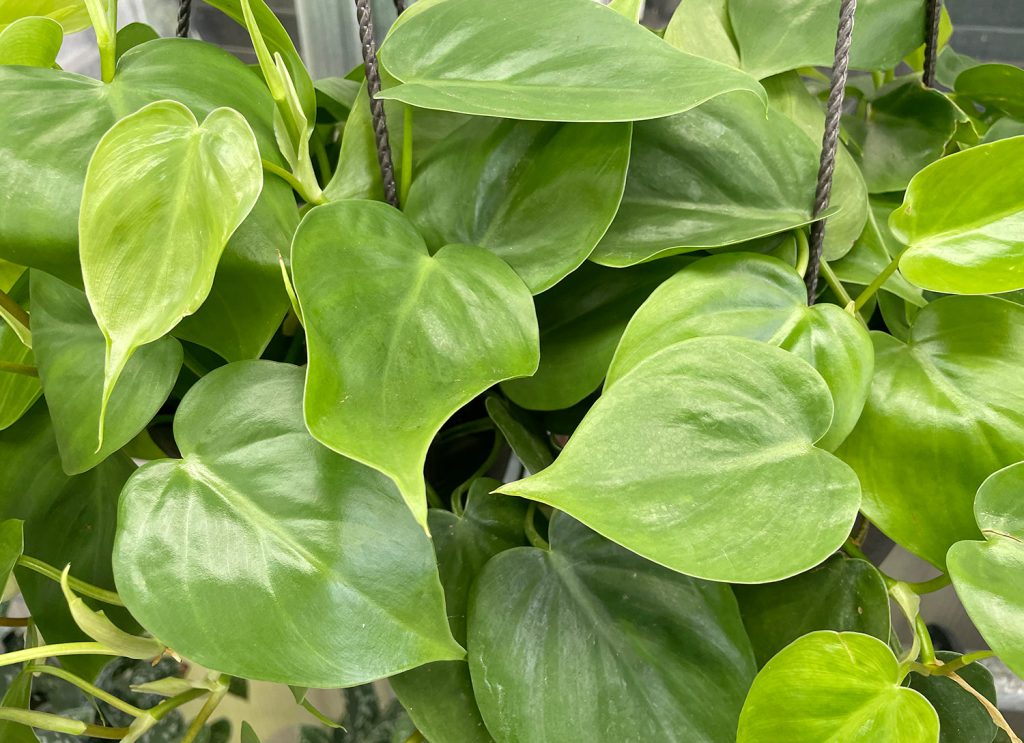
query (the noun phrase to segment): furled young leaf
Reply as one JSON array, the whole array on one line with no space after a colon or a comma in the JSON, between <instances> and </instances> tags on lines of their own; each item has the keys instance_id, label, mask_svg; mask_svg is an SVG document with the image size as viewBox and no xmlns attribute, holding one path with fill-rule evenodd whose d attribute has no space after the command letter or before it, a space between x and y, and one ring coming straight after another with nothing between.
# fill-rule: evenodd
<instances>
[{"instance_id":1,"label":"furled young leaf","mask_svg":"<svg viewBox=\"0 0 1024 743\"><path fill-rule=\"evenodd\" d=\"M976 65L964 70L956 77L955 92L958 97L966 98L983 106L990 113L1000 114L1020 119L1024 118L1024 69L1008 64L990 63Z\"/></svg>"},{"instance_id":2,"label":"furled young leaf","mask_svg":"<svg viewBox=\"0 0 1024 743\"><path fill-rule=\"evenodd\" d=\"M866 120L855 114L844 117L844 125L856 144L854 155L859 164L870 193L902 191L918 171L940 158L957 130L957 123L968 119L948 97L936 90L923 87L917 75L882 90L879 95L871 99Z\"/></svg>"},{"instance_id":3,"label":"furled young leaf","mask_svg":"<svg viewBox=\"0 0 1024 743\"><path fill-rule=\"evenodd\" d=\"M166 337L141 347L129 361L110 399L106 432L102 445L97 447L104 374L105 340L93 317L83 292L45 273L33 269L31 282L34 349L65 472L74 475L88 470L131 441L149 422L161 407L173 387L182 363L182 347L176 339Z\"/></svg>"},{"instance_id":4,"label":"furled young leaf","mask_svg":"<svg viewBox=\"0 0 1024 743\"><path fill-rule=\"evenodd\" d=\"M431 151L414 171L414 177L404 209L433 251L453 242L486 247L512 266L534 294L546 290L577 268L590 254L616 215L622 195L630 156L630 124L561 124L473 118L450 134L445 142Z\"/></svg>"},{"instance_id":5,"label":"furled young leaf","mask_svg":"<svg viewBox=\"0 0 1024 743\"><path fill-rule=\"evenodd\" d=\"M402 213L382 203L355 200L337 202L311 210L298 228L292 250L294 280L306 325L309 355L305 402L306 423L315 437L334 450L372 466L394 479L420 524L426 524L426 504L422 469L430 442L446 420L468 401L502 379L532 374L539 360L536 321L529 290L509 266L485 249L451 244L431 256L421 236Z\"/></svg>"},{"instance_id":6,"label":"furled young leaf","mask_svg":"<svg viewBox=\"0 0 1024 743\"><path fill-rule=\"evenodd\" d=\"M674 344L645 359L616 381L595 404L554 463L539 474L502 487L499 492L540 501L571 514L604 535L647 558L682 573L715 580L745 583L767 582L789 577L820 563L842 544L851 529L861 497L856 475L836 458L814 445L828 430L833 408L827 385L812 367L798 357L767 344L739 338L698 338Z\"/></svg>"},{"instance_id":7,"label":"furled young leaf","mask_svg":"<svg viewBox=\"0 0 1024 743\"><path fill-rule=\"evenodd\" d=\"M554 456L547 431L537 414L519 407L514 403L497 395L489 395L484 403L489 416L528 471L532 473L538 472L552 463Z\"/></svg>"},{"instance_id":8,"label":"furled young leaf","mask_svg":"<svg viewBox=\"0 0 1024 743\"><path fill-rule=\"evenodd\" d=\"M81 285L78 250L79 205L88 162L100 138L117 120L151 102L168 99L184 101L200 119L222 105L240 111L254 129L264 158L279 165L284 163L275 145L272 122L273 103L261 79L234 56L209 44L183 39L163 39L139 45L119 59L116 77L110 84L67 72L20 67L0 67L0 132L0 187L7 196L0 203L0 255L19 264L39 268L70 283ZM277 255L287 243L299 219L292 188L275 178L268 178L258 204L228 243L208 303L174 330L176 335L209 347L229 360L259 356L280 322L289 304L281 286Z\"/></svg>"},{"instance_id":9,"label":"furled young leaf","mask_svg":"<svg viewBox=\"0 0 1024 743\"><path fill-rule=\"evenodd\" d=\"M819 631L802 637L775 656L759 673L744 704L736 743L763 743L767 741L785 741L789 743L820 743L824 741L856 741L860 743L936 743L939 739L939 721L936 712L920 693L902 686L898 661L885 643L871 636L850 632Z\"/></svg>"},{"instance_id":10,"label":"furled young leaf","mask_svg":"<svg viewBox=\"0 0 1024 743\"><path fill-rule=\"evenodd\" d=\"M626 269L609 269L587 262L559 284L536 298L537 315L540 329L541 356L539 368L532 376L503 383L501 388L511 400L522 407L535 410L560 410L580 402L601 385L618 342L631 316L659 284L687 264L689 259L680 258L659 261Z\"/></svg>"},{"instance_id":11,"label":"furled young leaf","mask_svg":"<svg viewBox=\"0 0 1024 743\"><path fill-rule=\"evenodd\" d=\"M744 624L753 646L758 665L762 666L789 644L807 633L822 630L860 632L888 642L890 634L890 610L887 589L879 571L863 560L834 556L816 568L778 583L734 587Z\"/></svg>"},{"instance_id":12,"label":"furled young leaf","mask_svg":"<svg viewBox=\"0 0 1024 743\"><path fill-rule=\"evenodd\" d=\"M38 398L42 391L38 377L0 370L0 430L6 429L19 420ZM34 351L26 345L12 326L6 322L0 321L0 361L25 366L35 366ZM29 307L29 277L27 271L18 280L10 290L8 295L23 308Z\"/></svg>"},{"instance_id":13,"label":"furled young leaf","mask_svg":"<svg viewBox=\"0 0 1024 743\"><path fill-rule=\"evenodd\" d=\"M64 34L71 34L89 27L91 23L85 0L5 0L0 6L0 30L5 29L20 19L33 16L45 17L56 21L62 26Z\"/></svg>"},{"instance_id":14,"label":"furled young leaf","mask_svg":"<svg viewBox=\"0 0 1024 743\"><path fill-rule=\"evenodd\" d=\"M621 267L677 253L742 242L810 223L820 147L815 145L798 126L778 111L770 110L766 119L762 106L750 96L732 93L673 117L635 123L627 182L620 209L591 258L600 264Z\"/></svg>"},{"instance_id":15,"label":"furled young leaf","mask_svg":"<svg viewBox=\"0 0 1024 743\"><path fill-rule=\"evenodd\" d=\"M45 404L41 400L17 423L0 434L0 519L18 518L25 521L24 534L25 553L55 566L72 564L75 577L104 588L113 588L111 553L114 536L117 502L122 486L135 467L125 455L118 452L85 474L69 477L62 471L56 443ZM88 640L72 619L58 583L20 567L16 572L19 585L32 616L45 640L50 643ZM109 659L100 657L70 656L61 659L62 665L76 674L92 679ZM106 607L108 615L121 627L132 630L137 626L126 612L115 607Z\"/></svg>"},{"instance_id":16,"label":"furled young leaf","mask_svg":"<svg viewBox=\"0 0 1024 743\"><path fill-rule=\"evenodd\" d=\"M86 295L107 344L99 419L99 441L103 445L105 413L114 387L135 350L164 336L184 317L195 312L209 294L219 260L227 241L255 204L262 187L262 171L257 143L249 125L238 112L224 108L213 110L201 125L187 107L175 101L156 102L120 120L102 137L90 162L83 191L80 219L80 250Z\"/></svg>"},{"instance_id":17,"label":"furled young leaf","mask_svg":"<svg viewBox=\"0 0 1024 743\"><path fill-rule=\"evenodd\" d=\"M731 253L705 258L684 269L657 288L630 321L610 365L605 386L609 390L641 362L669 346L690 338L712 336L738 336L766 342L792 352L813 366L828 385L834 404L834 414L828 432L817 444L823 449L834 450L856 425L868 393L874 365L871 340L866 330L848 313L834 304L817 304L808 308L806 289L798 273L775 257L741 253Z\"/></svg>"},{"instance_id":18,"label":"furled young leaf","mask_svg":"<svg viewBox=\"0 0 1024 743\"><path fill-rule=\"evenodd\" d=\"M491 495L490 491L501 484L494 480L482 479L473 483L462 516L444 510L430 510L429 521L445 596L450 626L457 641L466 644L467 612L471 586L487 561L501 552L525 544L524 523L527 509L523 501ZM417 726L432 743L488 743L492 740L485 727L475 700L468 665L463 660L428 664L391 678L390 683Z\"/></svg>"},{"instance_id":19,"label":"furled young leaf","mask_svg":"<svg viewBox=\"0 0 1024 743\"><path fill-rule=\"evenodd\" d=\"M939 675L925 676L913 672L909 678L909 686L923 695L932 705L938 714L940 725L939 743L992 743L998 730L988 712L978 699L950 678ZM973 663L959 670L957 674L993 704L997 702L996 691L992 675L981 663ZM939 660L947 663L960 657L958 653L940 651L935 654Z\"/></svg>"},{"instance_id":20,"label":"furled young leaf","mask_svg":"<svg viewBox=\"0 0 1024 743\"><path fill-rule=\"evenodd\" d=\"M471 600L469 634L470 665L475 693L488 728L499 743L532 743L536 741L716 741L733 741L739 709L756 667L730 588L673 573L612 544L564 514L556 513L550 527L551 550L526 547L507 551L492 559L479 577Z\"/></svg>"},{"instance_id":21,"label":"furled young leaf","mask_svg":"<svg viewBox=\"0 0 1024 743\"><path fill-rule=\"evenodd\" d=\"M191 660L233 675L311 687L349 687L434 660L456 660L463 655L449 631L429 540L409 516L398 494L386 478L321 446L307 433L301 416L302 371L294 366L258 361L232 363L205 376L185 397L175 419L175 439L185 459L149 462L127 483L121 500L114 560L118 589L131 611L152 634Z\"/></svg>"},{"instance_id":22,"label":"furled young leaf","mask_svg":"<svg viewBox=\"0 0 1024 743\"><path fill-rule=\"evenodd\" d=\"M952 545L947 556L948 568L958 595L972 620L990 646L1004 663L1018 675L1024 674L1024 505L1024 463L1017 463L991 474L980 487L974 505L974 512L985 541L963 541Z\"/></svg>"},{"instance_id":23,"label":"furled young leaf","mask_svg":"<svg viewBox=\"0 0 1024 743\"><path fill-rule=\"evenodd\" d=\"M733 67L740 67L740 60L728 14L726 0L681 0L667 26L664 33L664 40L682 51L711 59Z\"/></svg>"},{"instance_id":24,"label":"furled young leaf","mask_svg":"<svg viewBox=\"0 0 1024 743\"><path fill-rule=\"evenodd\" d=\"M913 284L934 291L959 294L983 294L1005 292L1024 288L1024 230L1021 226L1024 219L1024 135L978 146L942 159L921 171L911 181L902 207L893 213L889 223L894 233L908 248L900 262L900 271Z\"/></svg>"},{"instance_id":25,"label":"furled young leaf","mask_svg":"<svg viewBox=\"0 0 1024 743\"><path fill-rule=\"evenodd\" d=\"M657 118L685 111L726 92L743 90L764 96L754 79L732 68L679 51L619 13L587 0L447 0L421 3L399 18L380 49L381 66L400 83L385 90L381 96L418 106L477 115L545 121L613 122Z\"/></svg>"},{"instance_id":26,"label":"furled young leaf","mask_svg":"<svg viewBox=\"0 0 1024 743\"><path fill-rule=\"evenodd\" d=\"M14 21L0 32L0 65L21 65L48 68L54 65L63 40L63 32L59 23L49 18L32 16Z\"/></svg>"},{"instance_id":27,"label":"furled young leaf","mask_svg":"<svg viewBox=\"0 0 1024 743\"><path fill-rule=\"evenodd\" d=\"M869 519L903 547L942 568L948 548L957 540L978 538L972 506L978 487L989 474L1020 459L1024 446L1024 353L1024 306L992 297L946 297L931 303L920 311L906 343L883 333L873 333L876 369L869 396L858 425L836 453L856 470L864 490L863 510Z\"/></svg>"},{"instance_id":28,"label":"furled young leaf","mask_svg":"<svg viewBox=\"0 0 1024 743\"><path fill-rule=\"evenodd\" d=\"M759 78L803 67L832 66L840 11L840 0L777 0L767 3L762 0L728 0L728 10L744 70ZM917 0L863 0L857 5L850 62L854 69L880 70L896 67L902 59L923 43L925 27L925 4Z\"/></svg>"}]
</instances>

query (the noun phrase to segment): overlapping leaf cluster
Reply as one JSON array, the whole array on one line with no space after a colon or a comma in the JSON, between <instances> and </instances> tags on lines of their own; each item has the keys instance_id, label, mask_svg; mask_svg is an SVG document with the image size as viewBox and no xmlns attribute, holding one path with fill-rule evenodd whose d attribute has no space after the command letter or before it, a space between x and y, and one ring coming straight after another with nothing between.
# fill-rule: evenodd
<instances>
[{"instance_id":1,"label":"overlapping leaf cluster","mask_svg":"<svg viewBox=\"0 0 1024 743\"><path fill-rule=\"evenodd\" d=\"M162 38L137 24L118 31L114 0L17 0L0 36L0 518L0 573L14 572L31 613L28 634L49 644L7 656L6 664L57 657L69 680L87 692L107 657L176 654L214 670L204 683L169 680L146 690L169 698L108 735L137 741L174 707L201 696L211 711L235 677L290 684L304 706L306 687L349 687L387 677L422 735L433 743L562 743L566 741L879 741L987 743L1013 736L995 708L991 679L973 655L935 654L917 595L950 582L994 653L1018 674L1024 670L1024 71L942 51L937 90L921 85L924 0L864 0L859 6L831 209L813 214L827 78L838 0L684 0L662 32L638 25L641 2L574 0L419 0L395 22L379 52L401 208L385 204L363 71L314 82L264 0L208 0L249 30L258 70L201 41ZM96 726L29 709L30 666L3 699L0 728L32 741L31 727L92 736ZM884 575L859 550L868 521L941 574L923 585ZM63 35L94 26L103 80L61 71L54 63ZM807 302L808 224L827 218L820 295ZM891 626L890 601L907 621Z\"/></svg>"}]
</instances>

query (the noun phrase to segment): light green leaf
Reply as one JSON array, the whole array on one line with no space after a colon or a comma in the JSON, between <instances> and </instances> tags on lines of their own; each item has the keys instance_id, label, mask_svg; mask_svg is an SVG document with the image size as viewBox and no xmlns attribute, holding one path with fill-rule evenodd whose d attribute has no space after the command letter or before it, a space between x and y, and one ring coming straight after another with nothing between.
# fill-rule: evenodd
<instances>
[{"instance_id":1,"label":"light green leaf","mask_svg":"<svg viewBox=\"0 0 1024 743\"><path fill-rule=\"evenodd\" d=\"M778 111L770 110L766 119L761 105L749 96L731 93L677 116L635 124L626 189L617 215L591 258L602 265L621 267L668 255L741 242L801 226L811 221L819 150L799 127Z\"/></svg>"},{"instance_id":2,"label":"light green leaf","mask_svg":"<svg viewBox=\"0 0 1024 743\"><path fill-rule=\"evenodd\" d=\"M469 634L470 662L474 689L489 730L500 743L619 741L624 743L712 741L726 743L733 740L738 713L756 666L730 588L675 574L614 545L561 513L556 513L550 527L551 550L525 547L505 552L492 559L478 578L471 601Z\"/></svg>"},{"instance_id":3,"label":"light green leaf","mask_svg":"<svg viewBox=\"0 0 1024 743\"><path fill-rule=\"evenodd\" d=\"M116 55L118 59L129 50L139 45L159 38L158 33L150 26L144 23L138 22L134 22L124 26L117 31L116 40Z\"/></svg>"},{"instance_id":4,"label":"light green leaf","mask_svg":"<svg viewBox=\"0 0 1024 743\"><path fill-rule=\"evenodd\" d=\"M500 482L481 478L471 485L464 513L459 517L447 511L432 509L428 515L445 596L449 620L454 635L460 643L465 644L470 590L479 573L490 558L506 550L525 544L524 524L527 508L523 501L489 494ZM462 660L425 665L391 678L390 683L418 728L433 743L488 743L492 740L485 727L475 700L468 665Z\"/></svg>"},{"instance_id":5,"label":"light green leaf","mask_svg":"<svg viewBox=\"0 0 1024 743\"><path fill-rule=\"evenodd\" d=\"M1020 459L1024 446L1024 321L1024 307L992 297L949 297L936 300L919 311L906 343L883 333L871 333L875 346L876 370L869 397L857 426L837 452L858 473L864 492L863 510L868 518L899 544L941 568L951 543L978 537L972 506L978 487L989 474Z\"/></svg>"},{"instance_id":6,"label":"light green leaf","mask_svg":"<svg viewBox=\"0 0 1024 743\"><path fill-rule=\"evenodd\" d=\"M670 20L664 32L664 40L673 46L683 51L710 59L734 67L740 67L740 60L728 14L726 0L682 0Z\"/></svg>"},{"instance_id":7,"label":"light green leaf","mask_svg":"<svg viewBox=\"0 0 1024 743\"><path fill-rule=\"evenodd\" d=\"M395 481L418 521L426 525L426 506L423 467L429 443L447 419L471 399L502 379L531 374L539 363L536 321L529 290L505 263L484 249L463 245L448 245L431 257L421 236L402 213L381 202L339 201L310 211L299 227L291 250L294 281L306 324L309 359L305 401L305 421L316 438L334 450L384 472Z\"/></svg>"},{"instance_id":8,"label":"light green leaf","mask_svg":"<svg viewBox=\"0 0 1024 743\"><path fill-rule=\"evenodd\" d=\"M185 396L175 419L175 438L185 458L146 464L126 485L120 504L114 566L119 593L145 628L187 658L231 675L303 686L338 687L359 684L431 661L459 659L463 653L448 631L442 594L429 541L409 516L396 490L380 475L319 445L307 432L301 417L302 370L290 365L253 361L233 363L208 374Z\"/></svg>"},{"instance_id":9,"label":"light green leaf","mask_svg":"<svg viewBox=\"0 0 1024 743\"><path fill-rule=\"evenodd\" d=\"M85 180L79 225L82 267L86 296L107 343L99 421L99 441L103 446L105 414L115 385L136 348L164 337L184 316L194 313L210 293L219 258L231 235L253 208L262 187L262 170L257 143L248 123L238 112L224 108L213 110L201 125L187 107L175 101L156 102L120 120L102 137L92 157Z\"/></svg>"},{"instance_id":10,"label":"light green leaf","mask_svg":"<svg viewBox=\"0 0 1024 743\"><path fill-rule=\"evenodd\" d=\"M934 707L939 717L940 727L939 743L992 743L998 730L988 712L978 699L950 678L939 675L924 676L913 672L909 677L909 686L923 695ZM991 672L980 663L972 663L957 671L958 675L993 704L997 702L995 686ZM961 657L959 653L940 651L936 653L937 659L947 663Z\"/></svg>"},{"instance_id":11,"label":"light green leaf","mask_svg":"<svg viewBox=\"0 0 1024 743\"><path fill-rule=\"evenodd\" d=\"M758 665L762 666L789 644L806 634L821 630L860 632L888 642L890 634L890 607L886 586L879 572L868 562L836 555L812 570L777 583L734 587L744 624L753 646Z\"/></svg>"},{"instance_id":12,"label":"light green leaf","mask_svg":"<svg viewBox=\"0 0 1024 743\"><path fill-rule=\"evenodd\" d=\"M84 293L45 273L33 269L32 278L34 349L65 472L74 475L88 470L131 441L149 422L158 411L172 389L181 366L183 354L180 343L172 338L164 338L142 347L130 359L110 399L105 438L97 449L97 432L99 425L104 374L105 340L92 315Z\"/></svg>"},{"instance_id":13,"label":"light green leaf","mask_svg":"<svg viewBox=\"0 0 1024 743\"><path fill-rule=\"evenodd\" d=\"M636 23L639 23L643 14L646 0L611 0L606 5L610 8Z\"/></svg>"},{"instance_id":14,"label":"light green leaf","mask_svg":"<svg viewBox=\"0 0 1024 743\"><path fill-rule=\"evenodd\" d=\"M630 124L558 124L475 118L455 130L417 166L404 210L433 251L453 242L486 247L512 266L534 294L544 291L573 271L589 256L615 216L622 196L630 157Z\"/></svg>"},{"instance_id":15,"label":"light green leaf","mask_svg":"<svg viewBox=\"0 0 1024 743\"><path fill-rule=\"evenodd\" d=\"M689 262L686 258L659 261L626 269L609 269L587 262L556 286L536 298L537 315L540 328L541 359L538 369L531 377L504 382L501 388L511 400L522 407L535 410L557 410L569 407L581 401L601 385L618 342L631 316L658 285Z\"/></svg>"},{"instance_id":16,"label":"light green leaf","mask_svg":"<svg viewBox=\"0 0 1024 743\"><path fill-rule=\"evenodd\" d=\"M900 262L900 270L910 282L925 289L946 293L967 294L988 294L1024 289L1024 163L1024 135L977 146L942 159L919 172L909 184L903 205L890 217L890 226L894 234L908 247Z\"/></svg>"},{"instance_id":17,"label":"light green leaf","mask_svg":"<svg viewBox=\"0 0 1024 743\"><path fill-rule=\"evenodd\" d=\"M794 353L814 367L830 389L835 411L827 434L817 444L830 452L839 446L856 424L868 393L874 367L872 344L867 331L848 313L832 303L807 306L806 289L798 273L775 257L743 253L730 253L702 259L673 276L653 292L628 325L609 368L605 389L609 389L646 359L673 344L695 337L736 336L766 342Z\"/></svg>"},{"instance_id":18,"label":"light green leaf","mask_svg":"<svg viewBox=\"0 0 1024 743\"><path fill-rule=\"evenodd\" d=\"M613 122L657 118L685 111L726 92L744 90L764 98L761 88L749 76L726 66L676 50L655 35L616 12L589 0L447 0L423 3L399 18L380 49L381 66L400 83L384 90L382 97L418 106L477 115L547 121ZM559 33L538 33L539 18L545 29L560 29ZM586 29L586 33L562 33L566 29Z\"/></svg>"},{"instance_id":19,"label":"light green leaf","mask_svg":"<svg viewBox=\"0 0 1024 743\"><path fill-rule=\"evenodd\" d=\"M830 205L839 211L828 220L823 256L828 261L837 260L847 253L863 230L869 212L867 187L858 166L841 141L838 150ZM771 107L786 115L801 127L816 147L820 148L824 130L824 112L819 102L807 89L796 72L768 78L763 83L768 93Z\"/></svg>"},{"instance_id":20,"label":"light green leaf","mask_svg":"<svg viewBox=\"0 0 1024 743\"><path fill-rule=\"evenodd\" d=\"M759 78L803 67L832 66L840 13L840 0L779 0L769 3L759 0L728 0L728 10L744 69ZM879 70L893 68L924 42L925 20L925 4L919 0L862 0L857 5L850 60L853 69Z\"/></svg>"},{"instance_id":21,"label":"light green leaf","mask_svg":"<svg viewBox=\"0 0 1024 743\"><path fill-rule=\"evenodd\" d=\"M820 631L809 634L791 644L771 660L759 673L744 704L736 743L763 743L767 741L785 741L789 743L843 743L854 740L858 743L936 743L939 739L939 721L936 712L920 693L902 686L898 661L885 643L871 636L849 632Z\"/></svg>"},{"instance_id":22,"label":"light green leaf","mask_svg":"<svg viewBox=\"0 0 1024 743\"><path fill-rule=\"evenodd\" d=\"M64 34L71 34L89 27L92 23L84 0L5 0L0 5L0 30L4 30L19 19L32 16L40 16L49 18L56 21L62 26Z\"/></svg>"},{"instance_id":23,"label":"light green leaf","mask_svg":"<svg viewBox=\"0 0 1024 743\"><path fill-rule=\"evenodd\" d=\"M1020 501L1024 493L1024 463L1016 463L998 471L988 477L978 490L974 511L985 541L962 541L951 546L947 557L949 572L958 595L971 619L991 648L1015 674L1024 674L1024 510Z\"/></svg>"},{"instance_id":24,"label":"light green leaf","mask_svg":"<svg viewBox=\"0 0 1024 743\"><path fill-rule=\"evenodd\" d=\"M15 21L0 31L0 65L21 65L46 68L54 65L63 40L63 32L59 23L49 18L32 16Z\"/></svg>"},{"instance_id":25,"label":"light green leaf","mask_svg":"<svg viewBox=\"0 0 1024 743\"><path fill-rule=\"evenodd\" d=\"M1024 117L1024 69L1008 64L990 63L972 66L960 72L955 81L955 92L957 96L966 98L984 107L988 113L1004 115L1020 119Z\"/></svg>"},{"instance_id":26,"label":"light green leaf","mask_svg":"<svg viewBox=\"0 0 1024 743\"><path fill-rule=\"evenodd\" d=\"M540 501L571 514L599 532L648 559L688 575L738 583L768 582L789 577L820 563L842 544L854 523L861 493L855 474L838 459L813 445L828 431L833 406L826 382L805 361L775 347L745 339L717 337L693 339L672 345L645 359L616 381L595 404L554 463L539 474L502 487L499 492Z\"/></svg>"},{"instance_id":27,"label":"light green leaf","mask_svg":"<svg viewBox=\"0 0 1024 743\"><path fill-rule=\"evenodd\" d=\"M0 430L6 429L18 421L39 397L42 391L40 378L6 371L0 371ZM6 322L0 322L0 360L12 364L35 366L35 357L32 349L26 345L12 326ZM29 277L26 271L10 290L9 295L16 302L25 309L29 306Z\"/></svg>"},{"instance_id":28,"label":"light green leaf","mask_svg":"<svg viewBox=\"0 0 1024 743\"><path fill-rule=\"evenodd\" d=\"M275 145L272 122L273 102L260 78L234 56L211 45L188 39L160 39L137 46L119 59L116 77L109 85L81 75L52 70L0 66L0 129L5 135L0 151L0 187L8 196L0 202L0 256L39 269L81 287L78 246L79 207L88 162L100 138L117 120L149 103L166 99L181 100L201 119L221 105L240 111L254 129L264 158L279 165L284 162ZM254 210L228 243L207 305L179 325L174 334L208 347L229 360L259 356L279 324L289 304L280 283L276 254L290 239L299 218L292 188L275 178L269 178Z\"/></svg>"},{"instance_id":29,"label":"light green leaf","mask_svg":"<svg viewBox=\"0 0 1024 743\"><path fill-rule=\"evenodd\" d=\"M870 193L903 191L916 173L942 156L957 130L958 123L967 121L967 117L952 101L939 91L923 87L917 75L882 90L870 100L869 111L866 120L855 114L844 117L844 125L855 143L854 153Z\"/></svg>"}]
</instances>

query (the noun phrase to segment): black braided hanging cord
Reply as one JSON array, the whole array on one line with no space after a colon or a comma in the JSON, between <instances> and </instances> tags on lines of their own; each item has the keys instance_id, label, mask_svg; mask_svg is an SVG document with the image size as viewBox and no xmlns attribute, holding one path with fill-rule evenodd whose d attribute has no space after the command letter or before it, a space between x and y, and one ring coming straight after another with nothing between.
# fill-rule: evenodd
<instances>
[{"instance_id":1,"label":"black braided hanging cord","mask_svg":"<svg viewBox=\"0 0 1024 743\"><path fill-rule=\"evenodd\" d=\"M182 38L187 38L189 34L191 13L192 0L180 0L178 14L176 36Z\"/></svg>"},{"instance_id":2,"label":"black braided hanging cord","mask_svg":"<svg viewBox=\"0 0 1024 743\"><path fill-rule=\"evenodd\" d=\"M857 0L841 0L840 15L826 114L814 208L815 217L823 213L829 205L837 151L842 111L848 74L850 53ZM811 225L810 251L805 281L808 293L808 303L813 304L816 296L825 234L826 219L819 219Z\"/></svg>"},{"instance_id":3,"label":"black braided hanging cord","mask_svg":"<svg viewBox=\"0 0 1024 743\"><path fill-rule=\"evenodd\" d=\"M935 82L939 40L939 34L942 5L942 0L928 0L926 18L926 38L923 71L923 82L926 87L935 88Z\"/></svg>"},{"instance_id":4,"label":"black braided hanging cord","mask_svg":"<svg viewBox=\"0 0 1024 743\"><path fill-rule=\"evenodd\" d=\"M399 206L396 182L383 101L375 97L381 90L381 80L378 68L376 44L374 34L370 0L355 0L363 59L379 165L381 172L385 198L389 204L395 207Z\"/></svg>"}]
</instances>

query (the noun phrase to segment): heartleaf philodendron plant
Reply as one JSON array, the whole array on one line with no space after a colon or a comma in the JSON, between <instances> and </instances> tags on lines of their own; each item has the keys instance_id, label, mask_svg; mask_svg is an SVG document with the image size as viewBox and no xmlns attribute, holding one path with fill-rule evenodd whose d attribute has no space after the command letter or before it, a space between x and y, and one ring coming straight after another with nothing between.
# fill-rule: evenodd
<instances>
[{"instance_id":1,"label":"heartleaf philodendron plant","mask_svg":"<svg viewBox=\"0 0 1024 743\"><path fill-rule=\"evenodd\" d=\"M0 618L0 626L25 627L23 648L0 656L0 666L22 665L0 704L0 741L36 742L36 731L144 742L177 706L202 699L202 710L178 740L193 743L232 683L248 679L289 685L307 710L306 689L351 687L387 678L421 739L436 743L991 743L1020 740L999 713L987 656L1024 676L1024 70L941 51L935 88L922 84L927 0L862 0L857 14L830 208L814 212L828 67L832 62L840 0L682 0L665 30L640 26L641 2L622 0L419 0L398 16L377 55L400 206L388 204L364 67L315 82L265 0L205 0L248 30L257 67L199 40L164 38L137 23L118 31L116 0L5 0L0 8L0 577L14 576L31 616ZM143 709L98 688L97 673L116 658L182 658L210 669L205 679L168 678L138 688L167 698ZM936 650L919 596L951 584L990 649ZM31 708L38 674L52 675L128 715L123 727ZM873 527L931 566L937 577L919 583L882 573L861 548ZM102 80L64 71L54 62L64 36L94 27ZM826 219L819 294L807 302L810 225Z\"/></svg>"}]
</instances>

